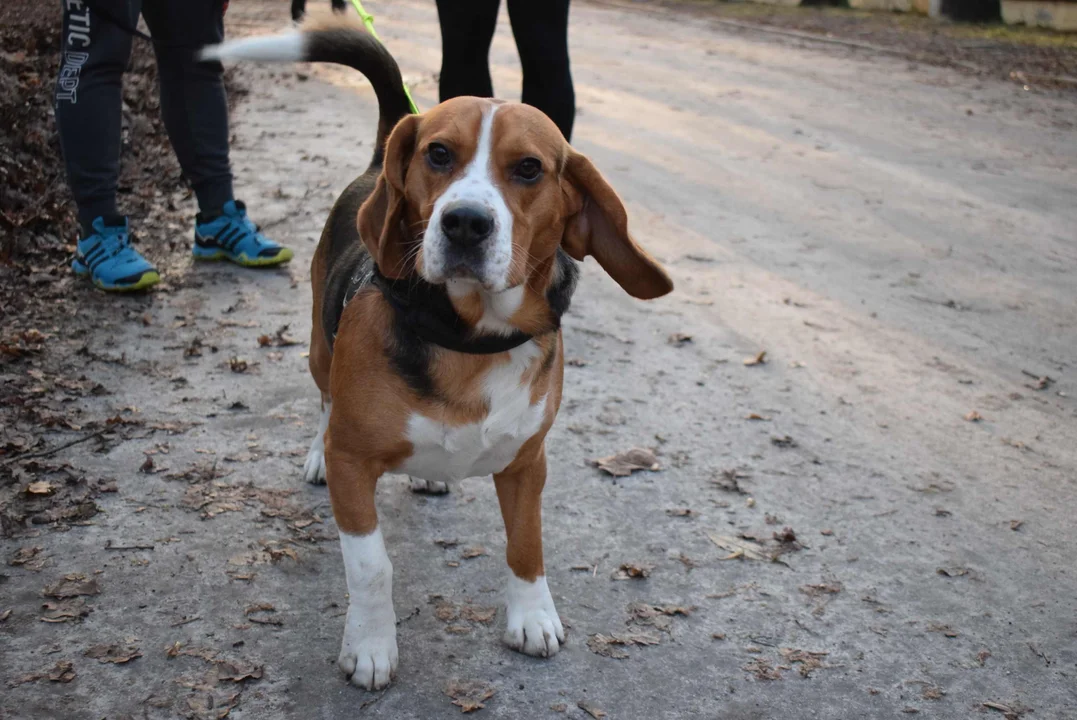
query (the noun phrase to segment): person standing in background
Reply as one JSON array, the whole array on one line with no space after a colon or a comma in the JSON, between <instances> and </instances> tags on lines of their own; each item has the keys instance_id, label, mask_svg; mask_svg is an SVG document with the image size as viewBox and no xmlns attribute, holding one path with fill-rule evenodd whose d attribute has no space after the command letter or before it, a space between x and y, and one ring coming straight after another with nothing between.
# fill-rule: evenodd
<instances>
[{"instance_id":1,"label":"person standing in background","mask_svg":"<svg viewBox=\"0 0 1077 720\"><path fill-rule=\"evenodd\" d=\"M523 71L522 102L537 108L553 120L567 140L571 140L575 114L575 99L568 52L568 36L569 0L507 0L509 16ZM495 29L500 0L436 0L442 39L442 62L439 86L440 101L460 96L494 97L489 65L489 51Z\"/></svg>"},{"instance_id":2,"label":"person standing in background","mask_svg":"<svg viewBox=\"0 0 1077 720\"><path fill-rule=\"evenodd\" d=\"M306 0L292 0L291 7L291 14L294 22L300 22L305 14ZM332 7L335 12L342 13L346 10L345 0L332 0Z\"/></svg>"},{"instance_id":3,"label":"person standing in background","mask_svg":"<svg viewBox=\"0 0 1077 720\"><path fill-rule=\"evenodd\" d=\"M275 266L292 259L292 251L266 238L247 216L244 204L234 198L229 157L228 110L221 63L201 63L194 57L199 47L223 41L226 0L61 0L63 13L62 55L55 96L55 112L69 185L77 207L81 230L72 270L104 291L142 290L159 282L158 270L130 244L127 218L118 209L117 200L122 134L122 77L128 63L138 17L141 12L152 34L160 86L160 109L169 139L200 206L195 222L193 254L196 259L211 260L225 259L247 267Z\"/></svg>"}]
</instances>

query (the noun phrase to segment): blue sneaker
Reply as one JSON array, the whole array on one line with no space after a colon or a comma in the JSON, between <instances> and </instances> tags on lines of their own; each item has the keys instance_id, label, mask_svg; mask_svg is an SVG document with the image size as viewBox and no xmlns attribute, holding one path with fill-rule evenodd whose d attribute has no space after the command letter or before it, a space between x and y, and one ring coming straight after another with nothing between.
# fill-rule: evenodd
<instances>
[{"instance_id":1,"label":"blue sneaker","mask_svg":"<svg viewBox=\"0 0 1077 720\"><path fill-rule=\"evenodd\" d=\"M196 260L217 260L226 259L245 267L261 267L278 265L290 261L293 257L292 250L279 245L261 234L257 225L248 218L244 204L239 201L228 201L223 207L223 214L207 222L200 213L196 221L193 255Z\"/></svg>"},{"instance_id":2,"label":"blue sneaker","mask_svg":"<svg viewBox=\"0 0 1077 720\"><path fill-rule=\"evenodd\" d=\"M143 290L159 282L160 276L156 268L131 246L128 231L128 222L126 217L119 216L97 217L92 223L93 234L78 240L76 256L72 263L72 268L77 275L84 277L88 276L96 287L106 291L120 292Z\"/></svg>"}]
</instances>

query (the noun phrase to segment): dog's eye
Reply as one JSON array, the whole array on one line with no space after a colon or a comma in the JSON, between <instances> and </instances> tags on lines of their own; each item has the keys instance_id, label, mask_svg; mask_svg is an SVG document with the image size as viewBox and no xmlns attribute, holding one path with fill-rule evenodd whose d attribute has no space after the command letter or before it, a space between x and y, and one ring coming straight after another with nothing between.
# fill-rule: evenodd
<instances>
[{"instance_id":1,"label":"dog's eye","mask_svg":"<svg viewBox=\"0 0 1077 720\"><path fill-rule=\"evenodd\" d=\"M525 158L518 163L514 169L513 174L514 178L527 182L534 182L542 175L542 166L540 161L535 158Z\"/></svg>"},{"instance_id":2,"label":"dog's eye","mask_svg":"<svg viewBox=\"0 0 1077 720\"><path fill-rule=\"evenodd\" d=\"M439 143L431 143L427 149L427 158L429 163L434 169L443 170L450 167L453 159L452 154L445 146Z\"/></svg>"}]
</instances>

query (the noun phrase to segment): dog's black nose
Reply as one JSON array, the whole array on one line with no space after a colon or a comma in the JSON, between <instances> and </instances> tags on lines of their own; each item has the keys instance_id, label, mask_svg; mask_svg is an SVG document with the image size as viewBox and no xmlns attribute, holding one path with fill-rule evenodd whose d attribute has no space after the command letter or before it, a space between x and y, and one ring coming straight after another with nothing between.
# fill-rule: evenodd
<instances>
[{"instance_id":1,"label":"dog's black nose","mask_svg":"<svg viewBox=\"0 0 1077 720\"><path fill-rule=\"evenodd\" d=\"M494 220L490 213L484 209L470 205L459 205L445 210L442 217L441 228L447 239L455 245L462 247L474 247L490 237L494 226Z\"/></svg>"}]
</instances>

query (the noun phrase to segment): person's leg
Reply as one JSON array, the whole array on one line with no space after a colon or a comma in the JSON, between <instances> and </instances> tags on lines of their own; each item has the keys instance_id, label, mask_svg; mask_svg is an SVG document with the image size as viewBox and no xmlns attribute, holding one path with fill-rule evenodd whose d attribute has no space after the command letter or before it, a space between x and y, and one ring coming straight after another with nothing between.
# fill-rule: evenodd
<instances>
[{"instance_id":1,"label":"person's leg","mask_svg":"<svg viewBox=\"0 0 1077 720\"><path fill-rule=\"evenodd\" d=\"M143 14L154 38L160 84L161 112L170 140L183 171L194 189L200 207L196 221L194 255L200 259L227 259L249 267L275 265L292 259L292 252L263 236L246 214L246 206L234 199L229 158L228 106L223 80L223 66L218 62L199 62L195 53L203 46L224 41L224 0L144 0Z\"/></svg>"},{"instance_id":2,"label":"person's leg","mask_svg":"<svg viewBox=\"0 0 1077 720\"><path fill-rule=\"evenodd\" d=\"M523 70L522 102L540 109L554 121L566 138L570 140L575 116L575 97L569 62L568 41L569 0L545 0L538 2L531 0L508 0L509 15Z\"/></svg>"},{"instance_id":3,"label":"person's leg","mask_svg":"<svg viewBox=\"0 0 1077 720\"><path fill-rule=\"evenodd\" d=\"M61 64L55 93L55 113L69 186L76 203L83 236L93 234L92 223L96 218L118 216L116 194L119 175L122 131L122 76L129 60L132 37L111 22L93 13L78 0L60 0L63 11L63 29L61 41ZM123 0L99 0L104 7L120 18L133 22L137 17L137 4L132 18L128 3Z\"/></svg>"},{"instance_id":4,"label":"person's leg","mask_svg":"<svg viewBox=\"0 0 1077 720\"><path fill-rule=\"evenodd\" d=\"M305 0L292 0L291 5L291 14L293 21L299 22L305 14Z\"/></svg>"},{"instance_id":5,"label":"person's leg","mask_svg":"<svg viewBox=\"0 0 1077 720\"><path fill-rule=\"evenodd\" d=\"M343 13L346 9L346 5L345 0L332 0L332 7L335 12L339 13Z\"/></svg>"},{"instance_id":6,"label":"person's leg","mask_svg":"<svg viewBox=\"0 0 1077 720\"><path fill-rule=\"evenodd\" d=\"M201 46L222 42L224 35L222 0L144 0L142 12L153 37L158 66L161 113L171 143L184 173L195 192L202 213L219 214L225 203L233 199L232 180L228 154L229 148L228 106L223 80L223 66L217 62L197 62L196 52Z\"/></svg>"},{"instance_id":7,"label":"person's leg","mask_svg":"<svg viewBox=\"0 0 1077 720\"><path fill-rule=\"evenodd\" d=\"M499 0L436 0L442 39L442 62L439 83L440 101L462 96L493 97L493 90L489 67L488 55L496 24Z\"/></svg>"},{"instance_id":8,"label":"person's leg","mask_svg":"<svg viewBox=\"0 0 1077 720\"><path fill-rule=\"evenodd\" d=\"M118 0L102 0L97 7L108 13L108 18L92 12L79 0L61 0L63 19L61 64L55 93L55 112L69 185L77 206L81 229L72 266L77 275L88 277L99 288L111 291L141 290L158 282L159 276L154 267L131 246L127 220L117 209L116 199L122 141L122 75L128 63L132 40L111 18L133 25L137 18L139 4Z\"/></svg>"}]
</instances>

